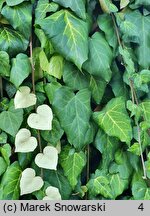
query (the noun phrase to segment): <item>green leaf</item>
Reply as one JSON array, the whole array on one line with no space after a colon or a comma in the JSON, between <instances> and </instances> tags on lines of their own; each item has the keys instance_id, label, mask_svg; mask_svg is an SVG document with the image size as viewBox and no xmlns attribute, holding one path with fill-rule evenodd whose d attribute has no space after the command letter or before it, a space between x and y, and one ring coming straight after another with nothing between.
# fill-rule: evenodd
<instances>
[{"instance_id":1,"label":"green leaf","mask_svg":"<svg viewBox=\"0 0 150 216\"><path fill-rule=\"evenodd\" d=\"M1 132L3 133L0 133L0 144L5 144L7 141L7 134L5 132Z\"/></svg>"},{"instance_id":2,"label":"green leaf","mask_svg":"<svg viewBox=\"0 0 150 216\"><path fill-rule=\"evenodd\" d=\"M119 150L115 153L115 162L113 162L109 168L109 172L112 174L120 173L119 174L122 179L129 179L131 174L132 174L133 169L132 168L131 164L130 164L128 156L126 152L121 149L117 149Z\"/></svg>"},{"instance_id":3,"label":"green leaf","mask_svg":"<svg viewBox=\"0 0 150 216\"><path fill-rule=\"evenodd\" d=\"M147 176L150 180L150 158L147 158L149 159L145 162L146 172Z\"/></svg>"},{"instance_id":4,"label":"green leaf","mask_svg":"<svg viewBox=\"0 0 150 216\"><path fill-rule=\"evenodd\" d=\"M9 98L13 98L13 96L14 96L16 92L16 88L12 83L8 82L7 84L6 82L6 86L5 89L7 94ZM8 107L7 108L8 110Z\"/></svg>"},{"instance_id":5,"label":"green leaf","mask_svg":"<svg viewBox=\"0 0 150 216\"><path fill-rule=\"evenodd\" d=\"M9 59L9 55L4 51L0 51L0 76L9 76L10 74L10 68Z\"/></svg>"},{"instance_id":6,"label":"green leaf","mask_svg":"<svg viewBox=\"0 0 150 216\"><path fill-rule=\"evenodd\" d=\"M134 197L135 200L143 200L146 192L147 191L147 187L145 182L143 181L145 180L140 180L142 181L137 181L133 183L132 184L132 193Z\"/></svg>"},{"instance_id":7,"label":"green leaf","mask_svg":"<svg viewBox=\"0 0 150 216\"><path fill-rule=\"evenodd\" d=\"M150 137L148 133L148 130L144 130L146 131L141 131L141 136L142 148L143 152L147 146L148 147L150 144ZM149 129L149 128L148 127L148 129Z\"/></svg>"},{"instance_id":8,"label":"green leaf","mask_svg":"<svg viewBox=\"0 0 150 216\"><path fill-rule=\"evenodd\" d=\"M75 149L71 148L70 146L66 146L62 151L60 155L60 163L64 170L64 173L65 175L68 179L73 189L74 189L78 182L78 178L82 171L86 163L86 157L84 153L85 152L79 151L81 152L75 152Z\"/></svg>"},{"instance_id":9,"label":"green leaf","mask_svg":"<svg viewBox=\"0 0 150 216\"><path fill-rule=\"evenodd\" d=\"M0 102L0 111L6 111L9 107L9 102L8 98L5 98L5 97L1 99Z\"/></svg>"},{"instance_id":10,"label":"green leaf","mask_svg":"<svg viewBox=\"0 0 150 216\"><path fill-rule=\"evenodd\" d=\"M46 141L51 144L51 145L56 146L58 142L61 138L64 132L61 127L59 121L58 122L57 118L53 118L52 125L52 130L50 131L41 131L41 135L45 141Z\"/></svg>"},{"instance_id":11,"label":"green leaf","mask_svg":"<svg viewBox=\"0 0 150 216\"><path fill-rule=\"evenodd\" d=\"M80 90L88 87L92 94L92 97L97 104L100 103L101 100L103 96L105 88L106 88L106 82L100 78L91 75L91 77L88 73L82 72L82 73L75 67L72 64L66 63L64 67L63 78L65 84L74 90Z\"/></svg>"},{"instance_id":12,"label":"green leaf","mask_svg":"<svg viewBox=\"0 0 150 216\"><path fill-rule=\"evenodd\" d=\"M92 177L87 184L88 189L91 194L96 195L100 194L104 197L107 198L111 198L109 199L113 198L112 190L111 190L109 178L107 175L102 173L101 171L97 170L95 174L95 175L92 176Z\"/></svg>"},{"instance_id":13,"label":"green leaf","mask_svg":"<svg viewBox=\"0 0 150 216\"><path fill-rule=\"evenodd\" d=\"M147 188L146 192L145 193L144 200L150 200L150 188Z\"/></svg>"},{"instance_id":14,"label":"green leaf","mask_svg":"<svg viewBox=\"0 0 150 216\"><path fill-rule=\"evenodd\" d=\"M24 80L28 77L31 72L31 64L27 55L21 53L17 55L15 59L14 57L12 60L12 66L11 71L10 80L16 87L17 88L19 87Z\"/></svg>"},{"instance_id":15,"label":"green leaf","mask_svg":"<svg viewBox=\"0 0 150 216\"><path fill-rule=\"evenodd\" d=\"M39 20L40 20L46 17L46 13L51 12L55 12L59 9L59 5L55 3L51 2L50 4L49 1L50 0L39 0L37 4L37 6L35 10L35 14L36 22Z\"/></svg>"},{"instance_id":16,"label":"green leaf","mask_svg":"<svg viewBox=\"0 0 150 216\"><path fill-rule=\"evenodd\" d=\"M72 64L68 62L65 62L63 76L63 80L67 86L73 89L74 90L80 90L86 88L88 88L89 84L89 80L90 78L89 74L83 72L82 74L80 70L79 72L79 69Z\"/></svg>"},{"instance_id":17,"label":"green leaf","mask_svg":"<svg viewBox=\"0 0 150 216\"><path fill-rule=\"evenodd\" d=\"M19 53L20 52L22 52L26 50L28 45L28 41L24 38L24 36L17 31L15 31L6 27L0 27L0 50L6 51L9 55L13 56Z\"/></svg>"},{"instance_id":18,"label":"green leaf","mask_svg":"<svg viewBox=\"0 0 150 216\"><path fill-rule=\"evenodd\" d=\"M42 70L48 72L49 70L49 62L46 55L44 51L42 50L39 55L40 66Z\"/></svg>"},{"instance_id":19,"label":"green leaf","mask_svg":"<svg viewBox=\"0 0 150 216\"><path fill-rule=\"evenodd\" d=\"M113 4L111 0L99 0L101 7L104 13L109 13L109 14L113 12L113 13L118 11L118 8Z\"/></svg>"},{"instance_id":20,"label":"green leaf","mask_svg":"<svg viewBox=\"0 0 150 216\"><path fill-rule=\"evenodd\" d=\"M19 4L25 1L30 1L28 0L12 0L14 1L10 0L6 0L7 5L10 6L14 6Z\"/></svg>"},{"instance_id":21,"label":"green leaf","mask_svg":"<svg viewBox=\"0 0 150 216\"><path fill-rule=\"evenodd\" d=\"M94 122L92 121L90 121L88 127L88 129L85 136L85 144L88 144L93 143L94 138L96 133L97 128Z\"/></svg>"},{"instance_id":22,"label":"green leaf","mask_svg":"<svg viewBox=\"0 0 150 216\"><path fill-rule=\"evenodd\" d=\"M134 63L131 57L129 50L125 47L124 48L120 47L119 48L119 52L121 55L122 56L126 71L129 78L132 77L132 76L135 71Z\"/></svg>"},{"instance_id":23,"label":"green leaf","mask_svg":"<svg viewBox=\"0 0 150 216\"><path fill-rule=\"evenodd\" d=\"M49 172L45 172L45 179L50 185L58 188L60 193L63 200L68 200L71 194L72 189L67 178L66 178L62 172L58 171L47 171Z\"/></svg>"},{"instance_id":24,"label":"green leaf","mask_svg":"<svg viewBox=\"0 0 150 216\"><path fill-rule=\"evenodd\" d=\"M66 8L70 8L72 11L76 13L76 15L83 19L87 18L86 17L85 4L85 0L66 0L68 1L64 0L52 0L57 3L58 3L64 7Z\"/></svg>"},{"instance_id":25,"label":"green leaf","mask_svg":"<svg viewBox=\"0 0 150 216\"><path fill-rule=\"evenodd\" d=\"M127 36L128 37L128 41L132 42L132 41L135 37L138 38L138 43L135 49L134 49L136 54L138 58L138 64L143 68L148 69L150 65L150 60L148 57L150 54L149 36L150 26L150 17L148 16L144 16L138 11L133 11L125 15L125 21L126 21L133 24L131 25L134 25L134 28L132 27L134 30L126 32L126 30L124 29L122 29Z\"/></svg>"},{"instance_id":26,"label":"green leaf","mask_svg":"<svg viewBox=\"0 0 150 216\"><path fill-rule=\"evenodd\" d=\"M142 70L139 75L140 75L141 83L149 83L150 81L150 70Z\"/></svg>"},{"instance_id":27,"label":"green leaf","mask_svg":"<svg viewBox=\"0 0 150 216\"><path fill-rule=\"evenodd\" d=\"M1 163L0 170L0 176L6 171L7 167L7 165L3 157L0 157L0 165Z\"/></svg>"},{"instance_id":28,"label":"green leaf","mask_svg":"<svg viewBox=\"0 0 150 216\"><path fill-rule=\"evenodd\" d=\"M140 167L139 168L140 157L129 152L128 155L128 159L130 163L130 164L135 171L138 172Z\"/></svg>"},{"instance_id":29,"label":"green leaf","mask_svg":"<svg viewBox=\"0 0 150 216\"><path fill-rule=\"evenodd\" d=\"M53 76L59 79L61 79L63 72L63 65L64 67L63 57L59 55L55 55L51 57L49 67L48 73Z\"/></svg>"},{"instance_id":30,"label":"green leaf","mask_svg":"<svg viewBox=\"0 0 150 216\"><path fill-rule=\"evenodd\" d=\"M116 29L112 28L113 24L112 17L111 19L110 15L107 14L103 14L99 16L97 21L98 23L99 28L105 33L105 38L106 36L107 41L111 47L112 46L115 49L118 43L117 38L115 31L115 30Z\"/></svg>"},{"instance_id":31,"label":"green leaf","mask_svg":"<svg viewBox=\"0 0 150 216\"><path fill-rule=\"evenodd\" d=\"M100 194L104 196L105 198L114 199L120 195L127 189L129 181L126 179L122 179L119 174L106 174L102 171L104 170L96 170L95 176L94 174L90 180L87 185L90 190L89 189L89 193L93 193L91 194L96 195Z\"/></svg>"},{"instance_id":32,"label":"green leaf","mask_svg":"<svg viewBox=\"0 0 150 216\"><path fill-rule=\"evenodd\" d=\"M48 182L44 182L44 185L40 190L33 192L33 196L34 194L38 200L42 200L44 196L45 197L46 196L45 192L48 187L51 186Z\"/></svg>"},{"instance_id":33,"label":"green leaf","mask_svg":"<svg viewBox=\"0 0 150 216\"><path fill-rule=\"evenodd\" d=\"M7 133L14 137L15 137L15 136L18 131L18 130L20 127L23 120L23 110L21 109L16 109L16 110L12 107L7 110L9 111L4 111L0 113L0 128Z\"/></svg>"},{"instance_id":34,"label":"green leaf","mask_svg":"<svg viewBox=\"0 0 150 216\"><path fill-rule=\"evenodd\" d=\"M57 82L53 82L46 84L45 89L46 94L49 100L49 102L51 105L54 99L54 96L57 89L61 87L61 84Z\"/></svg>"},{"instance_id":35,"label":"green leaf","mask_svg":"<svg viewBox=\"0 0 150 216\"><path fill-rule=\"evenodd\" d=\"M119 68L117 66L115 62L112 66L113 75L111 81L110 80L110 85L112 88L113 94L114 92L115 97L119 97L121 96L125 98L128 98L129 92L129 91L126 84L123 82L123 78L121 73L120 72Z\"/></svg>"},{"instance_id":36,"label":"green leaf","mask_svg":"<svg viewBox=\"0 0 150 216\"><path fill-rule=\"evenodd\" d=\"M100 77L106 81L107 82L109 82L111 77L112 71L111 73L110 67L112 60L112 53L111 48L110 48L108 43L105 39L103 35L97 32L89 39L89 59L84 63L83 67L86 71L95 76Z\"/></svg>"},{"instance_id":37,"label":"green leaf","mask_svg":"<svg viewBox=\"0 0 150 216\"><path fill-rule=\"evenodd\" d=\"M100 104L101 101L105 91L107 83L103 80L98 77L92 76L91 74L89 87L90 91L91 89L92 97L97 104Z\"/></svg>"},{"instance_id":38,"label":"green leaf","mask_svg":"<svg viewBox=\"0 0 150 216\"><path fill-rule=\"evenodd\" d=\"M41 45L41 49L42 47L44 49L45 47L45 53L49 55L52 55L54 53L54 49L50 40L48 40L48 37L47 37L42 29L35 28L35 33L40 41Z\"/></svg>"},{"instance_id":39,"label":"green leaf","mask_svg":"<svg viewBox=\"0 0 150 216\"><path fill-rule=\"evenodd\" d=\"M141 108L144 116L145 121L146 121L150 122L150 100L145 100L147 101L142 102L140 105Z\"/></svg>"},{"instance_id":40,"label":"green leaf","mask_svg":"<svg viewBox=\"0 0 150 216\"><path fill-rule=\"evenodd\" d=\"M130 147L128 150L130 152L136 155L140 156L141 152L140 150L140 146L139 143L135 143L131 146Z\"/></svg>"},{"instance_id":41,"label":"green leaf","mask_svg":"<svg viewBox=\"0 0 150 216\"><path fill-rule=\"evenodd\" d=\"M18 162L15 162L9 166L6 171L2 178L0 188L0 199L3 200L15 200L19 199L20 190L19 188L19 184L21 172L20 166L19 166Z\"/></svg>"},{"instance_id":42,"label":"green leaf","mask_svg":"<svg viewBox=\"0 0 150 216\"><path fill-rule=\"evenodd\" d=\"M7 5L2 9L1 13L9 22L13 27L16 30L22 34L25 38L29 39L29 38L31 34L31 30L32 12L32 5L29 3L22 3L22 4L17 6L11 7L7 6Z\"/></svg>"},{"instance_id":43,"label":"green leaf","mask_svg":"<svg viewBox=\"0 0 150 216\"><path fill-rule=\"evenodd\" d=\"M53 103L53 107L56 114L60 121L62 127L67 135L68 140L70 144L72 144L75 148L80 149L86 144L85 141L85 136L87 132L89 124L90 116L91 116L90 99L90 92L86 89L81 90L75 95L69 88L65 87L61 87L56 91Z\"/></svg>"},{"instance_id":44,"label":"green leaf","mask_svg":"<svg viewBox=\"0 0 150 216\"><path fill-rule=\"evenodd\" d=\"M66 10L62 10L58 12L57 12L50 16L38 22L52 43L57 52L58 52L62 55L68 60L74 62L76 66L80 69L81 69L82 64L87 60L88 56L88 27L87 23L75 17L73 14ZM51 26L51 28L48 27Z\"/></svg>"},{"instance_id":45,"label":"green leaf","mask_svg":"<svg viewBox=\"0 0 150 216\"><path fill-rule=\"evenodd\" d=\"M94 143L95 147L100 151L102 155L102 159L100 167L104 170L108 170L109 167L111 162L114 160L115 153L117 150L119 146L119 142L116 138L112 137L109 137L106 133L105 134L103 130L99 129L96 135Z\"/></svg>"},{"instance_id":46,"label":"green leaf","mask_svg":"<svg viewBox=\"0 0 150 216\"><path fill-rule=\"evenodd\" d=\"M10 165L10 161L11 151L11 146L9 144L5 144L4 146L0 148L0 151L2 155L8 166Z\"/></svg>"},{"instance_id":47,"label":"green leaf","mask_svg":"<svg viewBox=\"0 0 150 216\"><path fill-rule=\"evenodd\" d=\"M94 113L94 118L95 120L98 124L109 136L113 136L119 138L122 142L126 142L129 146L132 138L132 131L130 119L127 113L125 106L125 102L123 98L121 97L117 97L119 98L114 98L108 102L105 108L100 112L98 112Z\"/></svg>"},{"instance_id":48,"label":"green leaf","mask_svg":"<svg viewBox=\"0 0 150 216\"><path fill-rule=\"evenodd\" d=\"M110 175L110 185L112 189L113 196L113 200L114 199L120 195L124 192L124 190L128 188L128 185L129 181L125 179L122 179L119 174L113 174L115 175Z\"/></svg>"},{"instance_id":49,"label":"green leaf","mask_svg":"<svg viewBox=\"0 0 150 216\"><path fill-rule=\"evenodd\" d=\"M39 47L37 47L33 49L33 59L35 71L35 80L37 80L43 78L43 72L40 66L40 63L39 56L42 49Z\"/></svg>"},{"instance_id":50,"label":"green leaf","mask_svg":"<svg viewBox=\"0 0 150 216\"><path fill-rule=\"evenodd\" d=\"M1 10L3 5L5 1L6 0L1 0L0 3L0 12Z\"/></svg>"},{"instance_id":51,"label":"green leaf","mask_svg":"<svg viewBox=\"0 0 150 216\"><path fill-rule=\"evenodd\" d=\"M32 154L34 153L29 152L27 153L18 153L18 162L22 170L23 170L28 167L33 160L34 155Z\"/></svg>"},{"instance_id":52,"label":"green leaf","mask_svg":"<svg viewBox=\"0 0 150 216\"><path fill-rule=\"evenodd\" d=\"M136 8L142 6L149 6L149 0L135 0L134 4L134 8L135 6Z\"/></svg>"},{"instance_id":53,"label":"green leaf","mask_svg":"<svg viewBox=\"0 0 150 216\"><path fill-rule=\"evenodd\" d=\"M130 100L128 100L127 103L127 109L130 110L131 114L131 117L135 116L136 123L137 122L138 122L142 112L141 107L135 104Z\"/></svg>"}]
</instances>

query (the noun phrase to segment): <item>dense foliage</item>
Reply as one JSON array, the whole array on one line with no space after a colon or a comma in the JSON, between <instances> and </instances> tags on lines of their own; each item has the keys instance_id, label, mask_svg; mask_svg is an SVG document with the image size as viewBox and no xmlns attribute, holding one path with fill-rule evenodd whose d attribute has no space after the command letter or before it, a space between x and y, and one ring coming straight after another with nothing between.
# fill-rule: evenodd
<instances>
[{"instance_id":1,"label":"dense foliage","mask_svg":"<svg viewBox=\"0 0 150 216\"><path fill-rule=\"evenodd\" d=\"M143 199L150 200L150 69L150 0L144 0L30 0L0 0L0 131L0 199L96 199Z\"/></svg>"}]
</instances>

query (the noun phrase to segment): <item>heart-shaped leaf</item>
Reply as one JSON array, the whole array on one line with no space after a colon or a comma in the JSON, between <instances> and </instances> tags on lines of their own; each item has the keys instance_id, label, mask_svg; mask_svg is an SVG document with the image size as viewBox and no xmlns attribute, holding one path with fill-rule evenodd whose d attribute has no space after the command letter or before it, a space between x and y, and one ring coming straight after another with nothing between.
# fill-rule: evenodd
<instances>
[{"instance_id":1,"label":"heart-shaped leaf","mask_svg":"<svg viewBox=\"0 0 150 216\"><path fill-rule=\"evenodd\" d=\"M23 111L24 110L20 109L15 110L14 107L10 107L8 111L4 111L1 113L0 114L0 128L6 132L14 137L16 134L19 128L20 127L23 120Z\"/></svg>"},{"instance_id":2,"label":"heart-shaped leaf","mask_svg":"<svg viewBox=\"0 0 150 216\"><path fill-rule=\"evenodd\" d=\"M54 170L57 170L58 156L58 151L55 147L51 146L46 146L43 151L43 153L40 153L36 155L35 160L36 165L42 168Z\"/></svg>"},{"instance_id":3,"label":"heart-shaped leaf","mask_svg":"<svg viewBox=\"0 0 150 216\"><path fill-rule=\"evenodd\" d=\"M12 65L10 77L10 81L16 86L17 89L23 81L28 77L31 71L31 64L29 59L27 55L21 53L16 56L17 57L12 59Z\"/></svg>"},{"instance_id":4,"label":"heart-shaped leaf","mask_svg":"<svg viewBox=\"0 0 150 216\"><path fill-rule=\"evenodd\" d=\"M37 107L37 114L34 113L30 114L27 120L28 125L32 128L42 130L51 130L52 128L52 124L53 114L51 109L48 105L44 104L42 105Z\"/></svg>"},{"instance_id":5,"label":"heart-shaped leaf","mask_svg":"<svg viewBox=\"0 0 150 216\"><path fill-rule=\"evenodd\" d=\"M22 173L22 174L20 182L21 195L26 194L28 194L41 189L44 183L42 178L39 176L35 176L35 170L31 168L29 168L25 169Z\"/></svg>"},{"instance_id":6,"label":"heart-shaped leaf","mask_svg":"<svg viewBox=\"0 0 150 216\"><path fill-rule=\"evenodd\" d=\"M17 134L16 133L15 142L15 148L16 146L15 152L30 152L34 151L37 146L37 141L35 137L31 137L31 133L28 129L22 128L22 130L21 128Z\"/></svg>"},{"instance_id":7,"label":"heart-shaped leaf","mask_svg":"<svg viewBox=\"0 0 150 216\"><path fill-rule=\"evenodd\" d=\"M26 108L28 107L36 104L36 99L37 101L35 94L29 92L31 91L29 87L27 86L23 86L21 87L20 87L15 96L14 101L15 109L22 108Z\"/></svg>"},{"instance_id":8,"label":"heart-shaped leaf","mask_svg":"<svg viewBox=\"0 0 150 216\"><path fill-rule=\"evenodd\" d=\"M46 196L42 199L45 200L61 200L61 196L59 192L58 188L51 186L49 186L46 190L46 192L45 190Z\"/></svg>"}]
</instances>

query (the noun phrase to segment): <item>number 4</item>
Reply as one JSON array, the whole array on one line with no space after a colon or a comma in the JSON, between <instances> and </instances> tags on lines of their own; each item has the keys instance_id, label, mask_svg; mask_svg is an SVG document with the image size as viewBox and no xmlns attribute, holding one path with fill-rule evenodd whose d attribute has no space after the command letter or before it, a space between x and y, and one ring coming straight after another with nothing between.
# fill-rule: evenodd
<instances>
[{"instance_id":1,"label":"number 4","mask_svg":"<svg viewBox=\"0 0 150 216\"><path fill-rule=\"evenodd\" d=\"M144 209L143 203L141 203L138 208L139 210L143 211Z\"/></svg>"}]
</instances>

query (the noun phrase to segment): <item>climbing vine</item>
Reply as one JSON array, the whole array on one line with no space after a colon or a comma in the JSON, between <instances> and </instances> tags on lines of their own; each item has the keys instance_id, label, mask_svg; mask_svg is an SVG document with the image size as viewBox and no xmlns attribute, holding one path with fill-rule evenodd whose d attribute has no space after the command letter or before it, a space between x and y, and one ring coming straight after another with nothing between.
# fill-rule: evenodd
<instances>
[{"instance_id":1,"label":"climbing vine","mask_svg":"<svg viewBox=\"0 0 150 216\"><path fill-rule=\"evenodd\" d=\"M150 69L150 0L12 0L0 0L0 7L0 200L26 199L51 200L88 199L150 200Z\"/></svg>"}]
</instances>

